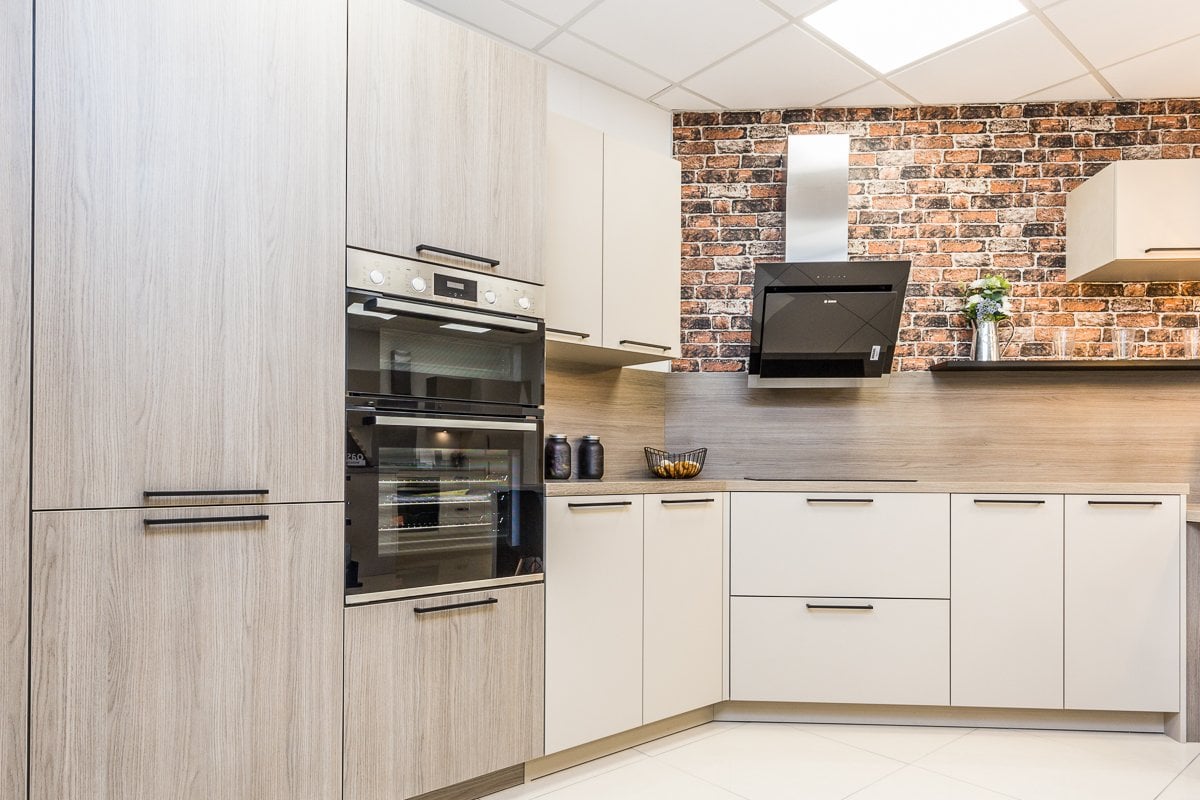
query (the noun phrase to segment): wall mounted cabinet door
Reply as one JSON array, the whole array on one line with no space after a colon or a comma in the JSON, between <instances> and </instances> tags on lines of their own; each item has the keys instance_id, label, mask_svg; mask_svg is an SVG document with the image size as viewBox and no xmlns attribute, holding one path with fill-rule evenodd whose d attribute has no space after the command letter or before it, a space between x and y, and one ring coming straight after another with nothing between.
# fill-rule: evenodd
<instances>
[{"instance_id":1,"label":"wall mounted cabinet door","mask_svg":"<svg viewBox=\"0 0 1200 800\"><path fill-rule=\"evenodd\" d=\"M1063 705L1063 497L1058 495L952 495L951 506L951 704L960 706L1062 709Z\"/></svg>"},{"instance_id":2,"label":"wall mounted cabinet door","mask_svg":"<svg viewBox=\"0 0 1200 800\"><path fill-rule=\"evenodd\" d=\"M1183 523L1178 496L1067 496L1065 520L1065 706L1069 709L1170 712L1179 711L1181 625L1180 554Z\"/></svg>"},{"instance_id":3,"label":"wall mounted cabinet door","mask_svg":"<svg viewBox=\"0 0 1200 800\"><path fill-rule=\"evenodd\" d=\"M547 500L546 575L546 753L552 753L638 727L642 724L643 562L643 498L639 494L577 497L552 497Z\"/></svg>"},{"instance_id":4,"label":"wall mounted cabinet door","mask_svg":"<svg viewBox=\"0 0 1200 800\"><path fill-rule=\"evenodd\" d=\"M33 549L31 793L36 800L128 800L132 798L185 798L189 800L327 800L340 792L343 517L340 503L208 508L46 512L34 513ZM173 524L146 525L144 521L179 520Z\"/></svg>"},{"instance_id":5,"label":"wall mounted cabinet door","mask_svg":"<svg viewBox=\"0 0 1200 800\"><path fill-rule=\"evenodd\" d=\"M199 3L45 1L38 4L35 165L34 448L33 503L39 509L141 506L145 490L269 489L269 501L337 500L341 495L341 388L343 382L345 3L320 0L215 0Z\"/></svg>"},{"instance_id":6,"label":"wall mounted cabinet door","mask_svg":"<svg viewBox=\"0 0 1200 800\"><path fill-rule=\"evenodd\" d=\"M643 724L720 702L722 698L723 603L723 505L721 493L646 495L644 499L644 553Z\"/></svg>"},{"instance_id":7,"label":"wall mounted cabinet door","mask_svg":"<svg viewBox=\"0 0 1200 800\"><path fill-rule=\"evenodd\" d=\"M347 232L349 245L414 258L420 244L497 260L496 274L541 284L545 184L546 67L532 57L406 2L394 0L350 0L348 139L349 170ZM426 251L421 257L471 269L490 269L485 263Z\"/></svg>"},{"instance_id":8,"label":"wall mounted cabinet door","mask_svg":"<svg viewBox=\"0 0 1200 800\"><path fill-rule=\"evenodd\" d=\"M680 333L680 279L681 207L679 162L610 137L605 137L604 168L604 347L678 357Z\"/></svg>"},{"instance_id":9,"label":"wall mounted cabinet door","mask_svg":"<svg viewBox=\"0 0 1200 800\"><path fill-rule=\"evenodd\" d=\"M543 754L543 586L533 585L350 608L346 610L345 692L345 800L393 800L415 796L528 761Z\"/></svg>"}]
</instances>

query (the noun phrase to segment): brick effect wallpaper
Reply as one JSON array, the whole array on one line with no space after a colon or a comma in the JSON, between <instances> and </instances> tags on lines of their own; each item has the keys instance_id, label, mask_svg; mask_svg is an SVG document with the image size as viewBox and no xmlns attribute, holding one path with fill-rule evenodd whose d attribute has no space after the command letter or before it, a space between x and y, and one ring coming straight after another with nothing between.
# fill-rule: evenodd
<instances>
[{"instance_id":1,"label":"brick effect wallpaper","mask_svg":"<svg viewBox=\"0 0 1200 800\"><path fill-rule=\"evenodd\" d=\"M947 357L968 356L972 332L960 309L960 285L992 271L1006 275L1014 284L1016 338L1006 357L1052 356L1056 330L1071 328L1075 357L1111 357L1115 328L1134 328L1136 357L1184 357L1186 328L1196 328L1200 311L1200 282L1082 284L1065 282L1065 193L1116 159L1200 158L1200 99L877 108L829 108L675 114L675 154L682 164L682 357L674 362L675 371L744 371L749 348L750 301L755 263L783 260L786 135L846 132L852 136L849 199L849 248L852 260L910 258L912 268L894 369L919 370Z\"/></svg>"}]
</instances>

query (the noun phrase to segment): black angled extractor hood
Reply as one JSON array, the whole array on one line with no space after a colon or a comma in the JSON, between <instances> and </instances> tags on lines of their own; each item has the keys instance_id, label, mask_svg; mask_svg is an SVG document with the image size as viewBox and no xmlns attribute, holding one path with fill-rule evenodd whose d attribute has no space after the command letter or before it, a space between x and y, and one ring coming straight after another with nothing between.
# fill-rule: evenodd
<instances>
[{"instance_id":1,"label":"black angled extractor hood","mask_svg":"<svg viewBox=\"0 0 1200 800\"><path fill-rule=\"evenodd\" d=\"M763 264L756 267L749 367L751 387L839 387L879 385L890 375L910 266L906 261L852 262L839 261Z\"/></svg>"}]
</instances>

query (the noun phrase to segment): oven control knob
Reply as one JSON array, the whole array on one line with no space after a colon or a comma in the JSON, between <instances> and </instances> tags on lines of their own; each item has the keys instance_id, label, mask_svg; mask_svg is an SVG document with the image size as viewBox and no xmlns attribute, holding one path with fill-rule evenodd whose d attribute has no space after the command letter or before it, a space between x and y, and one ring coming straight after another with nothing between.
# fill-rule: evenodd
<instances>
[{"instance_id":1,"label":"oven control knob","mask_svg":"<svg viewBox=\"0 0 1200 800\"><path fill-rule=\"evenodd\" d=\"M495 292L491 290L486 290L483 294L484 300L489 304L495 304L497 301L497 296Z\"/></svg>"},{"instance_id":2,"label":"oven control knob","mask_svg":"<svg viewBox=\"0 0 1200 800\"><path fill-rule=\"evenodd\" d=\"M414 291L419 293L424 292L427 287L427 283L425 279L419 275L412 278L410 285Z\"/></svg>"},{"instance_id":3,"label":"oven control knob","mask_svg":"<svg viewBox=\"0 0 1200 800\"><path fill-rule=\"evenodd\" d=\"M529 310L532 304L529 298L525 296L522 296L517 299L517 305L523 310Z\"/></svg>"},{"instance_id":4,"label":"oven control knob","mask_svg":"<svg viewBox=\"0 0 1200 800\"><path fill-rule=\"evenodd\" d=\"M376 285L382 285L385 280L384 274L378 270L371 270L368 276L371 282Z\"/></svg>"}]
</instances>

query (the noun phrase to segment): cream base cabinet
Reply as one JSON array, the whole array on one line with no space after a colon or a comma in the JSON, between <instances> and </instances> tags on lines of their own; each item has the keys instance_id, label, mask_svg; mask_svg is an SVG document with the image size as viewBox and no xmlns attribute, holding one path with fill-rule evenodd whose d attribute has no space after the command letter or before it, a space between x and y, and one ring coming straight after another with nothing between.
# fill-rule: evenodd
<instances>
[{"instance_id":1,"label":"cream base cabinet","mask_svg":"<svg viewBox=\"0 0 1200 800\"><path fill-rule=\"evenodd\" d=\"M643 497L639 495L604 495L583 497L553 497L547 499L546 574L546 753L552 753L641 726L642 722L643 582Z\"/></svg>"},{"instance_id":2,"label":"cream base cabinet","mask_svg":"<svg viewBox=\"0 0 1200 800\"><path fill-rule=\"evenodd\" d=\"M348 608L345 613L345 800L395 800L416 796L531 760L543 753L543 586L531 585Z\"/></svg>"},{"instance_id":3,"label":"cream base cabinet","mask_svg":"<svg viewBox=\"0 0 1200 800\"><path fill-rule=\"evenodd\" d=\"M951 705L980 707L1058 709L1063 708L1063 497L1058 495L953 495L951 501Z\"/></svg>"},{"instance_id":4,"label":"cream base cabinet","mask_svg":"<svg viewBox=\"0 0 1200 800\"><path fill-rule=\"evenodd\" d=\"M494 271L484 259L496 260L495 274L541 284L545 189L546 85L545 66L531 56L401 0L350 0L349 47L347 241L351 246L409 257L419 257L470 269ZM417 248L424 245L471 256L467 258Z\"/></svg>"},{"instance_id":5,"label":"cream base cabinet","mask_svg":"<svg viewBox=\"0 0 1200 800\"><path fill-rule=\"evenodd\" d=\"M1176 712L1180 709L1181 557L1182 520L1179 496L1081 496L1066 497L1065 518L1065 706L1069 709L1097 709L1121 711Z\"/></svg>"},{"instance_id":6,"label":"cream base cabinet","mask_svg":"<svg viewBox=\"0 0 1200 800\"><path fill-rule=\"evenodd\" d=\"M340 793L343 518L341 503L174 509L46 512L34 513L32 572L31 796L37 800L128 800L132 798L175 798L193 800L328 800Z\"/></svg>"},{"instance_id":7,"label":"cream base cabinet","mask_svg":"<svg viewBox=\"0 0 1200 800\"><path fill-rule=\"evenodd\" d=\"M644 497L644 569L643 724L720 702L722 698L723 607L724 597L722 576L723 564L724 513L723 494L663 494Z\"/></svg>"},{"instance_id":8,"label":"cream base cabinet","mask_svg":"<svg viewBox=\"0 0 1200 800\"><path fill-rule=\"evenodd\" d=\"M145 491L269 491L249 502L340 501L344 364L345 2L321 0L210 0L201 3L47 0L37 5L34 251L33 509L141 507ZM163 502L196 502L179 496Z\"/></svg>"}]
</instances>

